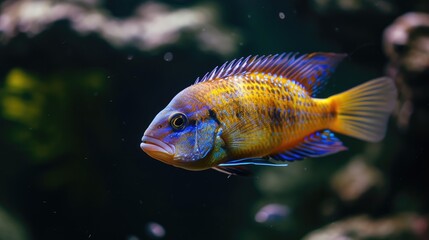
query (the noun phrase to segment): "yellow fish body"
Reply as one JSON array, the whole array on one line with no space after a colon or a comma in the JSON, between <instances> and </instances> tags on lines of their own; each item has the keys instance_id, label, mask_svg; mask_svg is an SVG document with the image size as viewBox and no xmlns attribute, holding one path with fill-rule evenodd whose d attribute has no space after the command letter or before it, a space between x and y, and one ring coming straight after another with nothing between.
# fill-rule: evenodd
<instances>
[{"instance_id":1,"label":"yellow fish body","mask_svg":"<svg viewBox=\"0 0 429 240\"><path fill-rule=\"evenodd\" d=\"M341 142L330 130L371 142L382 140L384 136L388 117L394 106L396 95L396 87L390 78L379 78L325 99L314 98L316 94L324 85L336 66L345 56L344 54L324 53L314 53L306 55L286 54L259 57L251 56L228 62L210 72L174 97L168 106L158 114L145 132L142 139L141 148L152 157L171 165L191 170L202 170L211 168L230 174L245 174L241 165L258 165L285 166L287 162L305 158L318 157L332 154L346 149Z\"/></svg>"}]
</instances>

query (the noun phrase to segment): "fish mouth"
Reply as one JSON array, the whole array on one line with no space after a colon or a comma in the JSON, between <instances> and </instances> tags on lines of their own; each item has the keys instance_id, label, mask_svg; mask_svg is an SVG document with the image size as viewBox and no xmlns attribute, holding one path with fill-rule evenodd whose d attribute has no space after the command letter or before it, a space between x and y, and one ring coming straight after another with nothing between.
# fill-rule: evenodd
<instances>
[{"instance_id":1,"label":"fish mouth","mask_svg":"<svg viewBox=\"0 0 429 240\"><path fill-rule=\"evenodd\" d=\"M175 152L175 147L162 141L152 137L146 135L142 137L142 141L140 145L141 149L151 157L164 162L169 163L173 160Z\"/></svg>"}]
</instances>

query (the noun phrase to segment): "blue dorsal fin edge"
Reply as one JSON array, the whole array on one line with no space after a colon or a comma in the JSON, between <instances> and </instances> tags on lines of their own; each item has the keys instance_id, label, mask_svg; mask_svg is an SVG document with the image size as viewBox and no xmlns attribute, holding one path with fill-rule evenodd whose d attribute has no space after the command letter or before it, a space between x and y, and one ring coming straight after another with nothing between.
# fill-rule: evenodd
<instances>
[{"instance_id":1,"label":"blue dorsal fin edge","mask_svg":"<svg viewBox=\"0 0 429 240\"><path fill-rule=\"evenodd\" d=\"M241 76L253 73L264 73L273 76L286 78L294 81L303 86L313 97L323 88L327 81L326 81L335 70L336 67L348 54L330 53L316 52L314 53L300 55L297 53L285 53L265 56L251 55L245 58L235 59L229 62L225 62L221 67L216 67L201 78L197 78L195 84L208 81L212 81L218 79L222 79L233 76Z\"/></svg>"},{"instance_id":2,"label":"blue dorsal fin edge","mask_svg":"<svg viewBox=\"0 0 429 240\"><path fill-rule=\"evenodd\" d=\"M312 158L321 157L333 154L338 152L348 150L343 144L332 132L328 130L323 130L325 131L316 132L306 137L302 143L293 148L281 153L260 158L249 158L234 160L229 161L218 165L222 167L227 167L247 165L277 166L285 166L289 165L286 162L301 160L305 158Z\"/></svg>"}]
</instances>

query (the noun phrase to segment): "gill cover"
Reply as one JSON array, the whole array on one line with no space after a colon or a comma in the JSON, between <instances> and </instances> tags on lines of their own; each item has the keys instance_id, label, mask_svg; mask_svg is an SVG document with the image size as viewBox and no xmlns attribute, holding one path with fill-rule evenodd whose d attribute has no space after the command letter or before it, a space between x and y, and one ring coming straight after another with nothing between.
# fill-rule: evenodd
<instances>
[{"instance_id":1,"label":"gill cover","mask_svg":"<svg viewBox=\"0 0 429 240\"><path fill-rule=\"evenodd\" d=\"M216 136L216 132L217 124L214 120L209 118L201 119L197 117L197 120L191 121L187 127L180 133L182 141L178 141L176 144L176 153L174 157L174 160L186 162L195 161L205 158L209 152L213 149L214 143Z\"/></svg>"}]
</instances>

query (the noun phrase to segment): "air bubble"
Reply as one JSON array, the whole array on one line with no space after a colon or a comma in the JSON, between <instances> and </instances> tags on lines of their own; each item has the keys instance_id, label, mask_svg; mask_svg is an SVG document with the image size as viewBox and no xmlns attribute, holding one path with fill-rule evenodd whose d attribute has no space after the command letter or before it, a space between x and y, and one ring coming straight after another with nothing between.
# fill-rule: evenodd
<instances>
[{"instance_id":1,"label":"air bubble","mask_svg":"<svg viewBox=\"0 0 429 240\"><path fill-rule=\"evenodd\" d=\"M163 55L165 56L163 57L165 61L169 62L173 60L173 54L171 52L167 52Z\"/></svg>"}]
</instances>

